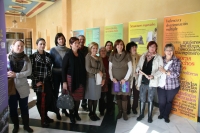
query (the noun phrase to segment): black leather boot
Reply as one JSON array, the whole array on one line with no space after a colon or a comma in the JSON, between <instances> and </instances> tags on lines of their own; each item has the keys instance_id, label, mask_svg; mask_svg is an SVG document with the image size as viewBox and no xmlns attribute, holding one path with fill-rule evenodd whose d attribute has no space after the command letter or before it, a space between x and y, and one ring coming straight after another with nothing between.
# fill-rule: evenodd
<instances>
[{"instance_id":1,"label":"black leather boot","mask_svg":"<svg viewBox=\"0 0 200 133\"><path fill-rule=\"evenodd\" d=\"M153 102L148 102L148 123L152 123L153 122L152 117L153 106Z\"/></svg>"},{"instance_id":2,"label":"black leather boot","mask_svg":"<svg viewBox=\"0 0 200 133\"><path fill-rule=\"evenodd\" d=\"M34 132L33 131L33 129L29 127L29 115L22 115L23 124L24 126L24 130L25 130L30 133Z\"/></svg>"},{"instance_id":3,"label":"black leather boot","mask_svg":"<svg viewBox=\"0 0 200 133\"><path fill-rule=\"evenodd\" d=\"M146 102L140 102L140 115L141 116L137 117L137 121L139 121L143 119L144 117L145 103Z\"/></svg>"},{"instance_id":4,"label":"black leather boot","mask_svg":"<svg viewBox=\"0 0 200 133\"><path fill-rule=\"evenodd\" d=\"M18 116L14 117L10 117L12 122L13 122L14 126L13 131L12 129L12 133L18 133L19 127L19 121Z\"/></svg>"}]
</instances>

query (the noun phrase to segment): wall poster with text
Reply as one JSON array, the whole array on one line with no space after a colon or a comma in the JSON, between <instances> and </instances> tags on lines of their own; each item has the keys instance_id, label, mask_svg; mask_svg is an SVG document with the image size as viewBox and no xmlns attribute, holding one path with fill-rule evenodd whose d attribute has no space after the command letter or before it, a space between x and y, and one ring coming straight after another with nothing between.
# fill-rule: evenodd
<instances>
[{"instance_id":1,"label":"wall poster with text","mask_svg":"<svg viewBox=\"0 0 200 133\"><path fill-rule=\"evenodd\" d=\"M172 113L176 114L183 117L188 118L192 120L197 121L198 113L199 98L200 80L200 25L200 12L195 12L197 13L186 14L174 16L165 17L164 20L164 36L163 45L167 44L168 43L172 43L175 47L175 55L180 59L182 63L182 67L180 79L181 84L180 89L174 100L172 109Z\"/></svg>"},{"instance_id":2,"label":"wall poster with text","mask_svg":"<svg viewBox=\"0 0 200 133\"><path fill-rule=\"evenodd\" d=\"M96 42L100 47L100 28L99 27L97 28L87 28L86 31L86 46L87 46L92 42Z\"/></svg>"},{"instance_id":3,"label":"wall poster with text","mask_svg":"<svg viewBox=\"0 0 200 133\"><path fill-rule=\"evenodd\" d=\"M138 54L142 54L147 51L147 48L148 42L152 41L156 41L157 43L157 19L152 19L150 20L137 21L129 22L128 35L128 40L129 38L128 42L134 41L134 42L138 44L138 50L137 48Z\"/></svg>"}]
</instances>

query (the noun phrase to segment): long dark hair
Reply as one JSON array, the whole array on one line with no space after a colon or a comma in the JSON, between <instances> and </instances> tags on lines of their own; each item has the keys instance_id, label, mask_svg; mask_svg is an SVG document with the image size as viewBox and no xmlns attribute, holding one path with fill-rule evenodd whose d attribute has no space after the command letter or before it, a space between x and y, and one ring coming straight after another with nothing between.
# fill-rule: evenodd
<instances>
[{"instance_id":1,"label":"long dark hair","mask_svg":"<svg viewBox=\"0 0 200 133\"><path fill-rule=\"evenodd\" d=\"M122 52L125 51L126 53L125 49L125 45L123 41L124 40L118 39L117 39L114 44L112 55L116 54L117 52L118 54L117 47L116 49L117 45L119 45L121 41L123 44L123 48Z\"/></svg>"},{"instance_id":2,"label":"long dark hair","mask_svg":"<svg viewBox=\"0 0 200 133\"><path fill-rule=\"evenodd\" d=\"M63 37L64 39L64 45L66 45L66 40L65 36L61 33L57 33L55 37L55 43L56 47L58 44L57 40L59 39L57 38Z\"/></svg>"}]
</instances>

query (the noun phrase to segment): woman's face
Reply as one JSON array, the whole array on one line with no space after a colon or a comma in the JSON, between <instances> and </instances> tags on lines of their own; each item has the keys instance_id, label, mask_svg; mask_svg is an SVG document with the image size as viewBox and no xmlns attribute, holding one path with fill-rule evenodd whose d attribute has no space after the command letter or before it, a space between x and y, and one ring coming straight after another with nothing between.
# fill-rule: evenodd
<instances>
[{"instance_id":1,"label":"woman's face","mask_svg":"<svg viewBox=\"0 0 200 133\"><path fill-rule=\"evenodd\" d=\"M100 57L105 58L106 56L106 51L107 53L106 48L102 48L99 52L100 52L99 55L100 53Z\"/></svg>"},{"instance_id":2,"label":"woman's face","mask_svg":"<svg viewBox=\"0 0 200 133\"><path fill-rule=\"evenodd\" d=\"M80 40L76 40L73 44L70 44L72 49L74 50L78 50L80 46L79 41Z\"/></svg>"},{"instance_id":3,"label":"woman's face","mask_svg":"<svg viewBox=\"0 0 200 133\"><path fill-rule=\"evenodd\" d=\"M22 41L19 41L15 42L15 43L12 48L14 49L12 50L16 53L22 53L24 50L24 43L20 42Z\"/></svg>"},{"instance_id":4,"label":"woman's face","mask_svg":"<svg viewBox=\"0 0 200 133\"><path fill-rule=\"evenodd\" d=\"M109 42L108 44L107 42L106 49L107 51L111 51L113 49L112 45L113 44Z\"/></svg>"},{"instance_id":5,"label":"woman's face","mask_svg":"<svg viewBox=\"0 0 200 133\"><path fill-rule=\"evenodd\" d=\"M116 47L118 53L121 53L123 49L123 42L120 42Z\"/></svg>"},{"instance_id":6,"label":"woman's face","mask_svg":"<svg viewBox=\"0 0 200 133\"><path fill-rule=\"evenodd\" d=\"M91 53L92 55L96 55L98 50L98 48L95 44L91 49Z\"/></svg>"},{"instance_id":7,"label":"woman's face","mask_svg":"<svg viewBox=\"0 0 200 133\"><path fill-rule=\"evenodd\" d=\"M65 40L63 36L62 36L57 39L57 43L61 46L65 45Z\"/></svg>"},{"instance_id":8,"label":"woman's face","mask_svg":"<svg viewBox=\"0 0 200 133\"><path fill-rule=\"evenodd\" d=\"M38 51L43 51L45 49L46 43L46 42L42 40L38 42L37 47Z\"/></svg>"},{"instance_id":9,"label":"woman's face","mask_svg":"<svg viewBox=\"0 0 200 133\"><path fill-rule=\"evenodd\" d=\"M155 53L156 51L156 45L155 44L151 44L153 45L149 46L148 51L151 53Z\"/></svg>"},{"instance_id":10,"label":"woman's face","mask_svg":"<svg viewBox=\"0 0 200 133\"><path fill-rule=\"evenodd\" d=\"M172 48L171 47L167 47L164 52L166 56L167 57L171 58L173 56L173 52L174 53Z\"/></svg>"},{"instance_id":11,"label":"woman's face","mask_svg":"<svg viewBox=\"0 0 200 133\"><path fill-rule=\"evenodd\" d=\"M134 55L137 51L137 47L136 46L132 46L130 50L131 54Z\"/></svg>"}]
</instances>

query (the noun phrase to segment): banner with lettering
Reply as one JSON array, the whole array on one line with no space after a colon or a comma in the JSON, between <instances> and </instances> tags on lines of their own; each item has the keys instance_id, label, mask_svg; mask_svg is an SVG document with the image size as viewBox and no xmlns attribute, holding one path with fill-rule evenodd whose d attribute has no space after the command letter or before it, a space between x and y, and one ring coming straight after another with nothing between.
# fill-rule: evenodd
<instances>
[{"instance_id":1,"label":"banner with lettering","mask_svg":"<svg viewBox=\"0 0 200 133\"><path fill-rule=\"evenodd\" d=\"M0 26L0 133L8 133L8 113L9 115L8 108L8 92L7 69L7 62L6 53L7 55L6 46L6 37L5 20L4 1L2 0L0 0L0 21L1 19Z\"/></svg>"},{"instance_id":2,"label":"banner with lettering","mask_svg":"<svg viewBox=\"0 0 200 133\"><path fill-rule=\"evenodd\" d=\"M115 44L113 43L118 39L122 39L123 41L123 24L117 24L115 25L105 26L104 31L104 44L108 41L114 42L112 43Z\"/></svg>"},{"instance_id":3,"label":"banner with lettering","mask_svg":"<svg viewBox=\"0 0 200 133\"><path fill-rule=\"evenodd\" d=\"M173 103L172 113L188 118L192 120L197 121L198 113L199 96L200 82L200 27L200 12L195 12L197 13L186 14L174 16L165 17L164 20L164 37L163 45L170 43L174 44L175 48L175 55L181 60L182 64L182 69L180 79L181 84L179 92L176 96Z\"/></svg>"},{"instance_id":4,"label":"banner with lettering","mask_svg":"<svg viewBox=\"0 0 200 133\"><path fill-rule=\"evenodd\" d=\"M157 42L157 19L153 19L149 20L137 21L129 22L128 36L128 40L129 38L128 42L133 41L137 43L138 44L138 48L137 50L139 54L142 54L147 51L147 46L149 41L153 41L152 40Z\"/></svg>"},{"instance_id":5,"label":"banner with lettering","mask_svg":"<svg viewBox=\"0 0 200 133\"><path fill-rule=\"evenodd\" d=\"M87 28L86 31L86 46L87 46L92 42L96 42L100 47L100 28Z\"/></svg>"},{"instance_id":6,"label":"banner with lettering","mask_svg":"<svg viewBox=\"0 0 200 133\"><path fill-rule=\"evenodd\" d=\"M84 35L84 30L74 30L73 33L73 37L78 37L80 35Z\"/></svg>"}]
</instances>

